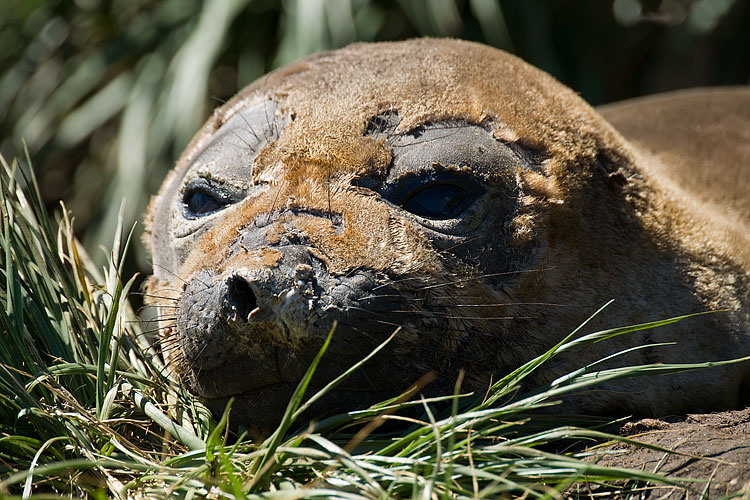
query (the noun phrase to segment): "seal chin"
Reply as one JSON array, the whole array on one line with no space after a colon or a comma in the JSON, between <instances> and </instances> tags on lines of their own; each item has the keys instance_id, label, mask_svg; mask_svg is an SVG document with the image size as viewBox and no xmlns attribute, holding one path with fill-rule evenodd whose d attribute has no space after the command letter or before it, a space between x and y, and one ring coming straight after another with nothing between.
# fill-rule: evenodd
<instances>
[{"instance_id":1,"label":"seal chin","mask_svg":"<svg viewBox=\"0 0 750 500\"><path fill-rule=\"evenodd\" d=\"M268 435L278 426L292 396L297 384L283 382L257 387L251 390L236 393L219 397L208 397L204 400L206 405L214 415L222 415L231 401L231 407L229 415L229 427L236 429L240 424L249 428L253 434L264 436Z\"/></svg>"},{"instance_id":2,"label":"seal chin","mask_svg":"<svg viewBox=\"0 0 750 500\"><path fill-rule=\"evenodd\" d=\"M254 354L237 349L237 356L230 357L221 364L209 370L189 365L185 365L181 374L181 380L192 392L204 398L213 399L226 399L244 394L251 394L269 387L292 384L302 377L308 364L305 360L298 359L293 353L279 349L270 349Z\"/></svg>"},{"instance_id":3,"label":"seal chin","mask_svg":"<svg viewBox=\"0 0 750 500\"><path fill-rule=\"evenodd\" d=\"M217 418L222 415L231 401L231 407L229 415L229 427L237 431L240 425L248 428L255 437L267 437L278 427L299 382L272 384L222 397L204 398L205 404ZM297 425L303 424L313 419L320 421L328 417L354 409L363 409L396 396L399 392L371 388L367 390L346 388L336 390L326 394L312 405L310 409L304 413ZM321 389L320 385L311 384L307 390L303 403Z\"/></svg>"}]
</instances>

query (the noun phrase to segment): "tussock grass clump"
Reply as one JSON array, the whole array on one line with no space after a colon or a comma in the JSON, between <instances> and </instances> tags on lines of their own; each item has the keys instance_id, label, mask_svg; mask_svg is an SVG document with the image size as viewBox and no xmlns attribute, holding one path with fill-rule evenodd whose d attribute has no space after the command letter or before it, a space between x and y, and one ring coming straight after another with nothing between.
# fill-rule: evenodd
<instances>
[{"instance_id":1,"label":"tussock grass clump","mask_svg":"<svg viewBox=\"0 0 750 500\"><path fill-rule=\"evenodd\" d=\"M123 282L120 271L124 255L122 224L116 230L109 267L99 272L73 237L72 220L63 206L59 222L53 225L46 212L32 175L2 159L0 247L0 333L0 439L0 493L16 492L15 485L23 485L23 495L35 489L83 494L106 486L112 492L122 489L122 479L153 468L174 450L202 447L209 428L209 414L171 382L156 352L149 345L126 298L134 279ZM166 417L167 401L173 401L170 412L183 418Z\"/></svg>"},{"instance_id":2,"label":"tussock grass clump","mask_svg":"<svg viewBox=\"0 0 750 500\"><path fill-rule=\"evenodd\" d=\"M460 392L460 381L453 396L429 399L419 398L416 390L368 409L350 412L307 424L299 417L309 404L365 362L366 358L313 396L306 394L307 385L328 344L323 346L297 390L277 431L264 441L256 444L246 435L232 436L227 429L230 410L216 423L202 405L173 381L127 301L134 279L121 276L122 265L129 238L118 224L105 270L97 270L73 236L73 222L64 205L54 225L46 214L33 174L2 159L0 202L0 430L0 496L129 497L168 498L493 498L504 497L549 498L585 496L583 484L622 480L625 489L644 484L681 484L647 472L596 466L595 451L582 446L611 440L630 441L595 430L606 421L579 418L575 422L533 411L572 391L586 388L600 381L644 374L664 373L692 368L687 365L655 365L603 370L592 364L525 395L517 395L522 379L557 353L630 332L660 326L683 318L604 331L582 336L575 332L557 346L496 382L483 398ZM400 431L383 431L382 422L401 421ZM404 416L403 409L422 409L423 417Z\"/></svg>"}]
</instances>

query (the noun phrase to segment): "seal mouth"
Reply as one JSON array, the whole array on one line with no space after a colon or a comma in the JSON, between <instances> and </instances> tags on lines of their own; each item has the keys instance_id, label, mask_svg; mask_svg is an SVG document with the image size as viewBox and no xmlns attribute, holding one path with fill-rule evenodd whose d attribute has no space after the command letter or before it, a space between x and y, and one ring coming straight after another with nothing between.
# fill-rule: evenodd
<instances>
[{"instance_id":1,"label":"seal mouth","mask_svg":"<svg viewBox=\"0 0 750 500\"><path fill-rule=\"evenodd\" d=\"M273 348L263 356L253 357L253 359L241 358L228 359L223 363L209 370L198 370L190 369L184 376L184 381L194 393L209 399L235 397L239 395L249 395L266 388L286 384L296 384L303 375L294 365L307 365L303 362L290 363L279 360L280 356L279 350Z\"/></svg>"},{"instance_id":2,"label":"seal mouth","mask_svg":"<svg viewBox=\"0 0 750 500\"><path fill-rule=\"evenodd\" d=\"M220 397L208 397L203 399L206 405L214 415L222 415L231 401L231 409L229 415L229 426L236 429L240 425L247 427L257 436L262 437L269 435L277 428L299 383L295 381L274 383ZM304 421L314 420L319 421L333 415L366 408L400 394L395 390L391 391L380 388L373 387L369 388L339 388L327 393L307 410L303 417ZM311 384L306 391L305 401L322 388L324 384Z\"/></svg>"},{"instance_id":3,"label":"seal mouth","mask_svg":"<svg viewBox=\"0 0 750 500\"><path fill-rule=\"evenodd\" d=\"M212 397L204 397L204 402L211 412L216 415L222 415L231 401L230 420L230 425L234 427L239 423L253 430L254 433L264 435L270 434L278 425L287 408L298 383L286 382L278 382L256 387L248 390Z\"/></svg>"}]
</instances>

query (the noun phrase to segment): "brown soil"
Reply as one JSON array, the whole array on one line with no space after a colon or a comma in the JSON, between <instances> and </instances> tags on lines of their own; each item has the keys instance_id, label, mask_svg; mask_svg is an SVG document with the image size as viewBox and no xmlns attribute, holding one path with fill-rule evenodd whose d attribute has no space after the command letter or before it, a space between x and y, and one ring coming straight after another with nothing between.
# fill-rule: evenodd
<instances>
[{"instance_id":1,"label":"brown soil","mask_svg":"<svg viewBox=\"0 0 750 500\"><path fill-rule=\"evenodd\" d=\"M593 459L602 465L655 472L673 478L686 478L702 480L698 482L687 482L684 489L673 486L645 487L629 498L622 493L605 493L612 492L612 487L588 486L586 491L577 491L581 498L692 499L716 499L725 497L750 499L750 407L745 410L706 414L697 414L659 419L643 419L625 423L617 431L619 435L645 443L672 450L677 453L667 453L626 444L617 444L606 447L607 452Z\"/></svg>"}]
</instances>

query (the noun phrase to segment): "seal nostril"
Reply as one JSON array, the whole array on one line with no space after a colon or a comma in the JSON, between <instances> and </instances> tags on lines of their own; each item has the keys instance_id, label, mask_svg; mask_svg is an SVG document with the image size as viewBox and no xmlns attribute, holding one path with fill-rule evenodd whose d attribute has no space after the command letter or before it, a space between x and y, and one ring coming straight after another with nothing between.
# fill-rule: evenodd
<instances>
[{"instance_id":1,"label":"seal nostril","mask_svg":"<svg viewBox=\"0 0 750 500\"><path fill-rule=\"evenodd\" d=\"M258 308L257 298L250 285L247 281L239 277L233 277L227 284L227 298L231 309L236 315L236 319L244 321L250 321L250 315Z\"/></svg>"}]
</instances>

